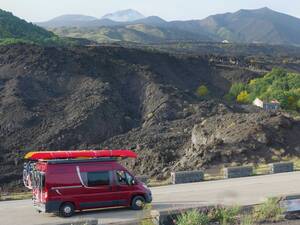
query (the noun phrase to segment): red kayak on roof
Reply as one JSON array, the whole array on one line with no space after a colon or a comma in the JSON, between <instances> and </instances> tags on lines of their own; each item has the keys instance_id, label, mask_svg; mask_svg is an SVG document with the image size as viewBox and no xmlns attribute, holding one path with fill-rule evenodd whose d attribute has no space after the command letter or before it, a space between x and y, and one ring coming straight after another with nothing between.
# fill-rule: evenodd
<instances>
[{"instance_id":1,"label":"red kayak on roof","mask_svg":"<svg viewBox=\"0 0 300 225\"><path fill-rule=\"evenodd\" d=\"M136 158L137 158L137 154L134 152L130 150L72 150L68 151L46 151L34 152L30 152L25 155L25 159L34 160L41 160L60 159L66 159L87 158L92 158L107 157Z\"/></svg>"}]
</instances>

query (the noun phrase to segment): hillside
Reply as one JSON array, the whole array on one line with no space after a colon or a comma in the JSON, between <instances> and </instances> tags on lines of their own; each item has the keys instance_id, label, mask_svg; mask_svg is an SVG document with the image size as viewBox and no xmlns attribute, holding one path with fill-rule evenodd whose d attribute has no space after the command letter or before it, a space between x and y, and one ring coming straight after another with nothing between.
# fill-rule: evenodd
<instances>
[{"instance_id":1,"label":"hillside","mask_svg":"<svg viewBox=\"0 0 300 225\"><path fill-rule=\"evenodd\" d=\"M148 43L156 43L175 40L177 41L184 40L206 40L209 38L204 35L202 36L187 32L181 32L174 28L160 28L155 26L143 24L135 24L123 26L100 26L105 21L101 20L97 20L99 21L94 21L95 25L97 22L97 28L90 27L54 28L49 28L49 30L60 36L64 37L77 38L83 38L101 43L108 42L123 42Z\"/></svg>"},{"instance_id":2,"label":"hillside","mask_svg":"<svg viewBox=\"0 0 300 225\"><path fill-rule=\"evenodd\" d=\"M56 38L58 38L53 33L46 30L30 23L28 23L24 20L19 19L19 18L14 16L13 14L0 9L0 40L3 41L9 39L13 39L26 41L39 42L48 42L52 41Z\"/></svg>"},{"instance_id":3,"label":"hillside","mask_svg":"<svg viewBox=\"0 0 300 225\"><path fill-rule=\"evenodd\" d=\"M10 189L18 186L22 172L22 155L33 149L76 149L127 148L135 150L139 155L139 159L127 165L137 174L147 174L157 178L166 177L171 170L188 168L209 167L217 163L226 163L244 158L241 162L256 162L258 157L268 161L275 148L284 148L285 152L280 157L287 154L296 155L295 149L298 143L293 137L299 135L300 125L291 119L279 113L275 115L259 112L252 114L228 106L220 99L229 89L233 81L242 81L246 73L249 78L259 78L260 74L241 67L233 67L229 69L216 65L208 57L190 56L173 56L167 53L163 53L119 47L86 47L62 48L27 45L14 45L10 46L0 46L0 141L0 180L1 188ZM260 134L271 138L278 135L281 137L280 141L272 143L261 141L255 142L253 136L258 129L249 125L245 131L239 130L234 139L222 140L229 150L222 153L221 142L216 138L211 142L193 142L193 135L205 138L194 126L204 124L208 126L209 134L219 138L217 126L223 126L226 134L229 122L242 121L249 116L249 124L253 123L262 129ZM210 92L209 96L199 97L194 93L200 85L205 85ZM258 145L257 157L251 157L254 147ZM210 126L209 120L218 121L216 127ZM288 145L284 136L289 135ZM191 155L190 148L196 149Z\"/></svg>"},{"instance_id":4,"label":"hillside","mask_svg":"<svg viewBox=\"0 0 300 225\"><path fill-rule=\"evenodd\" d=\"M268 8L263 8L255 10L241 10L235 13L229 13L212 16L200 21L200 26L210 32L218 36L224 40L225 39L234 42L261 43L284 44L300 44L300 19L274 11Z\"/></svg>"},{"instance_id":5,"label":"hillside","mask_svg":"<svg viewBox=\"0 0 300 225\"><path fill-rule=\"evenodd\" d=\"M172 30L171 38L167 36L159 40L153 39L152 42L164 42L176 40L182 40L182 36L187 40L221 41L226 40L230 42L247 43L261 43L291 45L300 45L300 19L265 8L254 10L240 10L234 13L228 13L210 16L202 20L182 21L174 21L168 22L156 16L147 17L135 20L120 20L113 21L113 17L106 17L102 19L91 21L85 21L81 23L74 23L69 26L65 23L65 27L58 25L52 24L51 29L60 35L64 35L70 37L82 37L85 35L91 37L92 40L99 40L100 42L109 40L114 41L129 41L141 43L145 43L149 42L149 36L154 28L159 33L166 33L166 30ZM145 40L142 36L137 39L134 35L129 35L128 38L121 38L127 35L129 26L152 26L149 32L145 28ZM117 32L119 37L115 38L110 34L105 34L103 38L97 38L97 35L103 35L103 29L120 30ZM47 22L43 23L39 23L40 26L49 27ZM76 25L76 34L72 29ZM90 28L87 34L86 26Z\"/></svg>"}]
</instances>

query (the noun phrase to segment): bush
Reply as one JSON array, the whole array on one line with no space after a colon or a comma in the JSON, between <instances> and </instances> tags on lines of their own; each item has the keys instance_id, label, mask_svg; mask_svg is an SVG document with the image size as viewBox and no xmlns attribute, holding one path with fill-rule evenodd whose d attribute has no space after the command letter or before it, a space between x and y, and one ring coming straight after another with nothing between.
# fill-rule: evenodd
<instances>
[{"instance_id":1,"label":"bush","mask_svg":"<svg viewBox=\"0 0 300 225\"><path fill-rule=\"evenodd\" d=\"M248 103L249 101L249 95L247 91L242 91L237 97L237 102L240 103Z\"/></svg>"},{"instance_id":2,"label":"bush","mask_svg":"<svg viewBox=\"0 0 300 225\"><path fill-rule=\"evenodd\" d=\"M253 218L258 222L277 222L283 220L283 214L284 210L280 207L278 198L269 198L266 202L262 204L255 207L253 211Z\"/></svg>"},{"instance_id":3,"label":"bush","mask_svg":"<svg viewBox=\"0 0 300 225\"><path fill-rule=\"evenodd\" d=\"M214 221L218 222L222 225L231 225L237 223L239 212L240 214L240 207L236 207L217 207L211 211L209 216L212 221Z\"/></svg>"},{"instance_id":4,"label":"bush","mask_svg":"<svg viewBox=\"0 0 300 225\"><path fill-rule=\"evenodd\" d=\"M239 82L240 83L234 83L231 87L229 93L232 97L233 95L235 99L242 91L246 91L247 89L247 85L243 83Z\"/></svg>"},{"instance_id":5,"label":"bush","mask_svg":"<svg viewBox=\"0 0 300 225\"><path fill-rule=\"evenodd\" d=\"M176 224L181 225L208 225L209 223L209 217L205 214L196 210L191 210L193 211L190 211L183 213L178 217L177 222Z\"/></svg>"},{"instance_id":6,"label":"bush","mask_svg":"<svg viewBox=\"0 0 300 225\"><path fill-rule=\"evenodd\" d=\"M208 91L209 92L207 87L204 85L202 85L198 87L197 91L197 95L202 97L208 95Z\"/></svg>"}]
</instances>

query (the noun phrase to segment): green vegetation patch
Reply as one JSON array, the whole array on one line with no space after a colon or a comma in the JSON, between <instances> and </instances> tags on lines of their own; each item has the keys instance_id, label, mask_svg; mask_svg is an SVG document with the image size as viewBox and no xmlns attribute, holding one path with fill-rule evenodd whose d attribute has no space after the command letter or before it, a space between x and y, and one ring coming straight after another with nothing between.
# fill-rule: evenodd
<instances>
[{"instance_id":1,"label":"green vegetation patch","mask_svg":"<svg viewBox=\"0 0 300 225\"><path fill-rule=\"evenodd\" d=\"M179 225L208 225L210 222L209 216L206 214L202 212L200 212L196 210L192 210L182 213L178 218L176 224Z\"/></svg>"},{"instance_id":2,"label":"green vegetation patch","mask_svg":"<svg viewBox=\"0 0 300 225\"><path fill-rule=\"evenodd\" d=\"M19 43L41 44L44 45L65 45L76 44L78 41L67 38L61 38L56 35L55 34L40 27L31 23L27 23L26 21L19 18L15 16L11 13L0 9L0 45L7 45Z\"/></svg>"},{"instance_id":3,"label":"green vegetation patch","mask_svg":"<svg viewBox=\"0 0 300 225\"><path fill-rule=\"evenodd\" d=\"M229 207L219 206L209 209L202 211L194 209L183 213L178 216L175 224L178 225L207 225L211 224L230 225L250 225L273 222L278 222L284 220L284 209L279 206L280 198L270 198L262 204L255 206L250 212L248 211L246 212L237 206L233 207Z\"/></svg>"},{"instance_id":4,"label":"green vegetation patch","mask_svg":"<svg viewBox=\"0 0 300 225\"><path fill-rule=\"evenodd\" d=\"M269 198L266 202L260 205L256 206L253 210L253 219L258 222L276 222L280 221L284 219L283 212L284 214L284 209L280 207L279 201L281 201L277 198Z\"/></svg>"},{"instance_id":5,"label":"green vegetation patch","mask_svg":"<svg viewBox=\"0 0 300 225\"><path fill-rule=\"evenodd\" d=\"M233 84L229 92L225 97L228 101L235 101L239 103L249 103L253 102L256 97L266 102L270 102L276 99L280 104L281 108L289 110L300 110L300 74L296 73L291 73L277 67L263 77L251 80L248 84L241 83L237 83Z\"/></svg>"}]
</instances>

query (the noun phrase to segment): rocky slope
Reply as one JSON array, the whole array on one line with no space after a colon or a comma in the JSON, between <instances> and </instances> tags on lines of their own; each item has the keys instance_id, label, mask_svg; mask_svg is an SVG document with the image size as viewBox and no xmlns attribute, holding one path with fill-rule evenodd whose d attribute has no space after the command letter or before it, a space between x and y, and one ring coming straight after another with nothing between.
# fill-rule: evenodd
<instances>
[{"instance_id":1,"label":"rocky slope","mask_svg":"<svg viewBox=\"0 0 300 225\"><path fill-rule=\"evenodd\" d=\"M0 46L0 186L6 188L16 187L20 182L22 168L21 159L27 151L39 149L72 149L129 148L138 152L140 158L127 164L138 174L147 174L160 178L165 177L171 169L194 168L243 159L242 162L268 159L274 149L281 147L286 150L281 154L296 154L300 142L294 136L299 134L300 127L298 123L281 115L272 115L259 112L250 114L228 106L218 99L226 93L232 81L241 80L246 72L252 77L256 77L260 74L241 67L234 67L229 70L217 66L206 57L192 56L173 56L166 53L162 53L118 47L79 47L69 48L41 47L30 45ZM210 92L210 96L204 99L196 96L195 91L200 84L205 84ZM222 156L221 152L227 153L227 158ZM204 126L206 133L199 127Z\"/></svg>"}]
</instances>

